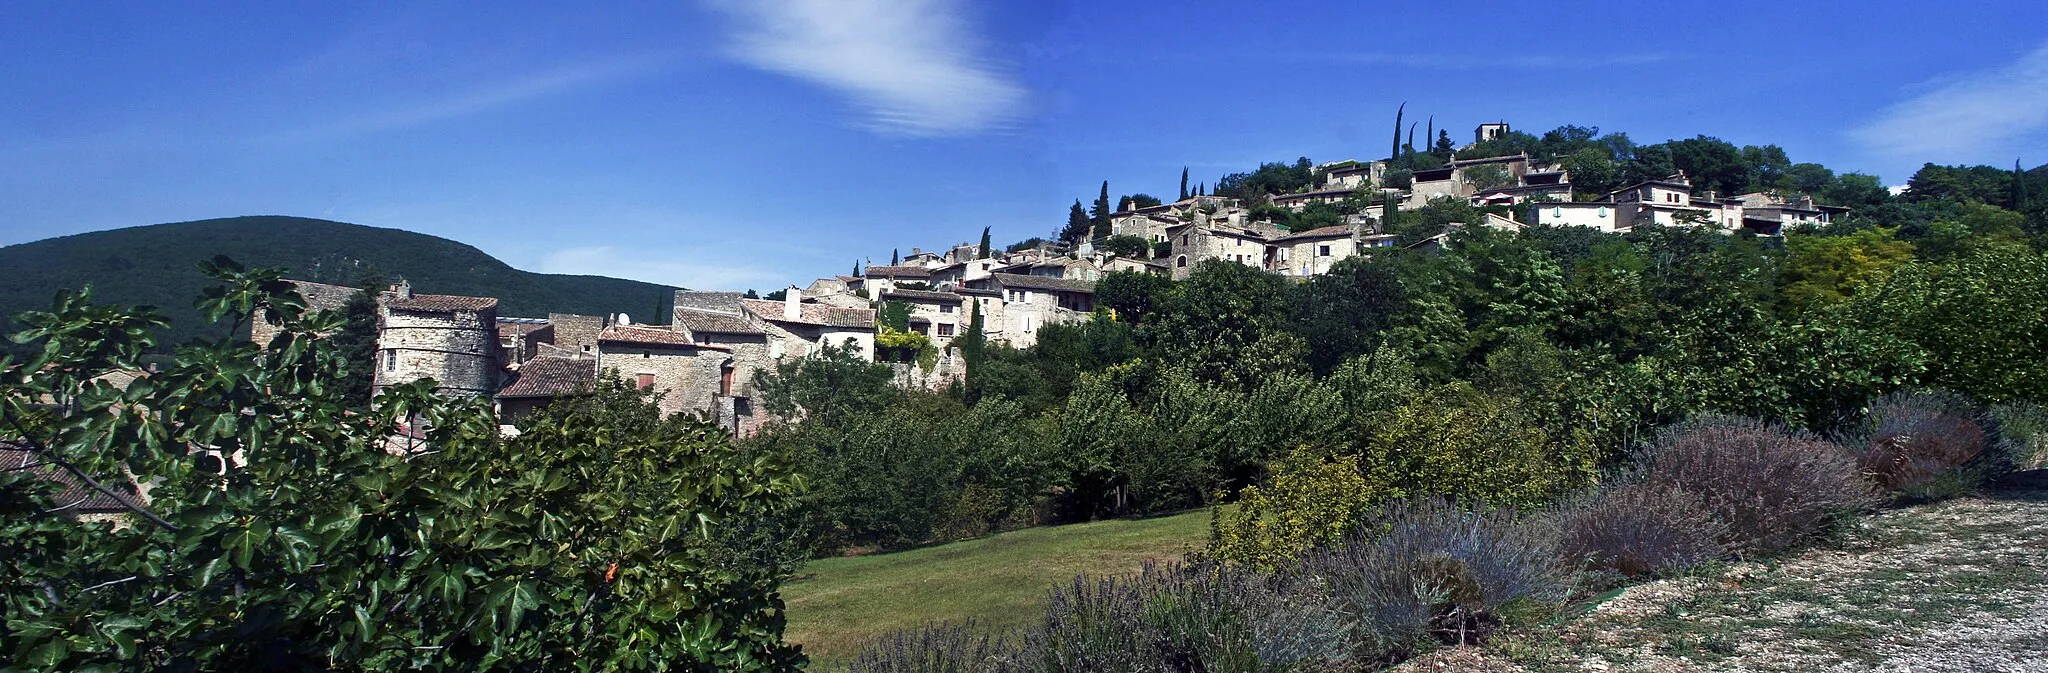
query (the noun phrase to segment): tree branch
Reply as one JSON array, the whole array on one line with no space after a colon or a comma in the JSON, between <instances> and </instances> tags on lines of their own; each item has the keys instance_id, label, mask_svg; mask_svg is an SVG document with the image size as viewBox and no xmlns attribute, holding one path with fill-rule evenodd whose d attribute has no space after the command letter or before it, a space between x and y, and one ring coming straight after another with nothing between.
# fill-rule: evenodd
<instances>
[{"instance_id":1,"label":"tree branch","mask_svg":"<svg viewBox=\"0 0 2048 673\"><path fill-rule=\"evenodd\" d=\"M36 443L17 443L37 454L44 460L65 469L87 486L111 498L128 510L171 532L178 532L181 528L144 508L106 486L82 470L66 461L46 447Z\"/></svg>"}]
</instances>

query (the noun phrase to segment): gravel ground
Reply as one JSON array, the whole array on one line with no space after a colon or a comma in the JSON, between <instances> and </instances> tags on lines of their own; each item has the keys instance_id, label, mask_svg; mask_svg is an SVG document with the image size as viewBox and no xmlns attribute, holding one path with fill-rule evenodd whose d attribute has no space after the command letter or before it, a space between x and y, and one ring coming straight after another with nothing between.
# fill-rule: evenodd
<instances>
[{"instance_id":1,"label":"gravel ground","mask_svg":"<svg viewBox=\"0 0 2048 673\"><path fill-rule=\"evenodd\" d=\"M2048 475L2035 472L1981 496L1889 510L1861 519L1834 545L1766 563L1746 563L1631 587L1561 626L1510 633L1479 648L1452 648L1431 653L1396 668L1409 673L1428 671L1862 671L1909 672L2048 671Z\"/></svg>"}]
</instances>

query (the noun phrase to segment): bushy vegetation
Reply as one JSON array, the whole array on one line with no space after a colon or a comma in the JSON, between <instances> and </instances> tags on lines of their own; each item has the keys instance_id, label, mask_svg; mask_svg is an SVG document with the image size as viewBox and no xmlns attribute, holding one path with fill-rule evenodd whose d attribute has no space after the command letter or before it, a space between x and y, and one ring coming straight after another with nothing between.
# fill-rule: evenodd
<instances>
[{"instance_id":1,"label":"bushy vegetation","mask_svg":"<svg viewBox=\"0 0 2048 673\"><path fill-rule=\"evenodd\" d=\"M338 312L310 312L277 269L250 271L219 257L205 269L219 283L198 304L233 335L258 313L282 329L264 348L229 337L183 346L165 366L121 389L97 377L109 371L138 371L164 321L148 310L94 304L91 292L61 294L51 310L24 314L17 340L33 347L28 360L0 359L0 417L6 437L44 464L114 491L131 481L151 486L122 523L65 518L45 469L0 471L0 557L6 558L0 646L16 670L367 670L422 669L796 670L804 659L780 638L784 620L777 588L804 550L779 544L802 481L780 457L741 449L714 425L687 418L663 418L653 402L617 380L527 418L517 439L503 439L487 403L440 398L431 379L387 388L364 410L340 383L348 369L330 335L344 320Z\"/></svg>"},{"instance_id":2,"label":"bushy vegetation","mask_svg":"<svg viewBox=\"0 0 2048 673\"><path fill-rule=\"evenodd\" d=\"M1144 512L1146 501L1217 503L1210 545L1174 577L1229 577L1236 599L1167 600L1163 574L1076 583L1061 611L1103 631L1051 622L1001 645L972 670L1049 670L1021 652L1095 652L1113 670L1306 670L1370 667L1436 642L1463 642L1627 578L1679 573L1720 560L1777 556L1825 538L1840 522L1891 497L1938 498L1963 493L2003 471L2041 464L2045 362L2032 354L2048 335L2047 256L2035 205L1909 194L1899 199L1855 187L1862 179L1779 163L1769 148L1724 152L1708 139L1636 150L1637 171L1662 170L1661 161L1735 161L1715 188L1793 185L1857 209L1828 227L1791 231L1782 239L1645 227L1621 236L1571 228L1457 232L1436 254L1389 250L1343 261L1330 273L1290 283L1228 264L1202 264L1181 283L1117 279L1104 284L1117 312L1086 328L1129 335L1117 354L1069 369L1047 354L992 349L1068 385L1060 395L1024 395L1031 410L1048 414L1056 454L1118 456L1119 447L1150 454L1092 461L1087 484L1118 484L1111 507L1053 509L1067 516ZM1315 633L1323 614L1342 615L1344 650L1294 658L1242 655L1262 633ZM1187 646L1154 618L1182 605L1229 605L1188 614L1266 615L1257 625ZM1312 591L1314 568L1360 567L1342 591ZM1081 491L1073 473L1052 479L1055 500ZM868 671L916 651L871 649ZM973 403L1014 397L984 385ZM1613 140L1580 133L1578 152Z\"/></svg>"}]
</instances>

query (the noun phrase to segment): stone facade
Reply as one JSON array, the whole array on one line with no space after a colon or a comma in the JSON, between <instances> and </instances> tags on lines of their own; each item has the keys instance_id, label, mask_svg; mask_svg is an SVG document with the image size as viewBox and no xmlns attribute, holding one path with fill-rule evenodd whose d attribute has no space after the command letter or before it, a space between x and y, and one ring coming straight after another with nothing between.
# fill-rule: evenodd
<instances>
[{"instance_id":1,"label":"stone facade","mask_svg":"<svg viewBox=\"0 0 2048 673\"><path fill-rule=\"evenodd\" d=\"M305 300L309 313L323 310L342 311L350 299L360 291L356 288L304 281L288 280ZM278 327L266 321L261 311L252 316L250 328L250 342L260 347L266 347L275 336Z\"/></svg>"},{"instance_id":2,"label":"stone facade","mask_svg":"<svg viewBox=\"0 0 2048 673\"><path fill-rule=\"evenodd\" d=\"M441 391L453 395L468 396L491 395L498 390L499 361L495 298L413 294L409 284L402 282L379 296L378 361L373 389L380 392L388 386L432 377Z\"/></svg>"},{"instance_id":3,"label":"stone facade","mask_svg":"<svg viewBox=\"0 0 2048 673\"><path fill-rule=\"evenodd\" d=\"M614 326L604 329L598 340L596 365L601 376L615 375L626 382L661 396L657 404L664 415L695 413L716 420L721 397L728 397L730 349L722 346L690 343L682 333L662 327Z\"/></svg>"},{"instance_id":4,"label":"stone facade","mask_svg":"<svg viewBox=\"0 0 2048 673\"><path fill-rule=\"evenodd\" d=\"M559 313L550 313L547 318L552 329L553 345L558 348L574 352L594 353L598 336L607 325L607 321L605 317Z\"/></svg>"}]
</instances>

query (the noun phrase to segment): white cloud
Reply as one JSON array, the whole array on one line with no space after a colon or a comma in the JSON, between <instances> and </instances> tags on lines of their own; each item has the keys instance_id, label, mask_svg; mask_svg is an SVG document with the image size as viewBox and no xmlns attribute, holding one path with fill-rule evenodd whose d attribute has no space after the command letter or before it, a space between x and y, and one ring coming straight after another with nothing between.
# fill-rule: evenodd
<instances>
[{"instance_id":1,"label":"white cloud","mask_svg":"<svg viewBox=\"0 0 2048 673\"><path fill-rule=\"evenodd\" d=\"M381 102L370 111L269 136L267 140L289 142L336 138L407 128L473 115L525 102L562 94L646 74L668 60L666 55L654 54L570 64L531 72L419 100L396 102Z\"/></svg>"},{"instance_id":2,"label":"white cloud","mask_svg":"<svg viewBox=\"0 0 2048 673\"><path fill-rule=\"evenodd\" d=\"M984 41L967 25L956 0L710 0L711 6L733 17L739 25L733 40L732 56L748 64L839 90L867 109L872 128L885 133L913 136L959 136L1004 127L1017 119L1025 102L1025 89L990 64L982 54Z\"/></svg>"},{"instance_id":3,"label":"white cloud","mask_svg":"<svg viewBox=\"0 0 2048 673\"><path fill-rule=\"evenodd\" d=\"M2048 46L2043 46L2005 67L1960 75L1941 81L1925 93L1886 108L1873 120L1848 132L1850 138L1874 153L1920 161L1981 160L1981 154L2007 145L2027 134L2048 128Z\"/></svg>"},{"instance_id":4,"label":"white cloud","mask_svg":"<svg viewBox=\"0 0 2048 673\"><path fill-rule=\"evenodd\" d=\"M550 253L540 261L539 270L544 273L610 276L704 290L778 289L785 275L753 264L737 264L683 259L678 257L653 256L647 253L619 249L611 246L588 246L560 249Z\"/></svg>"}]
</instances>

